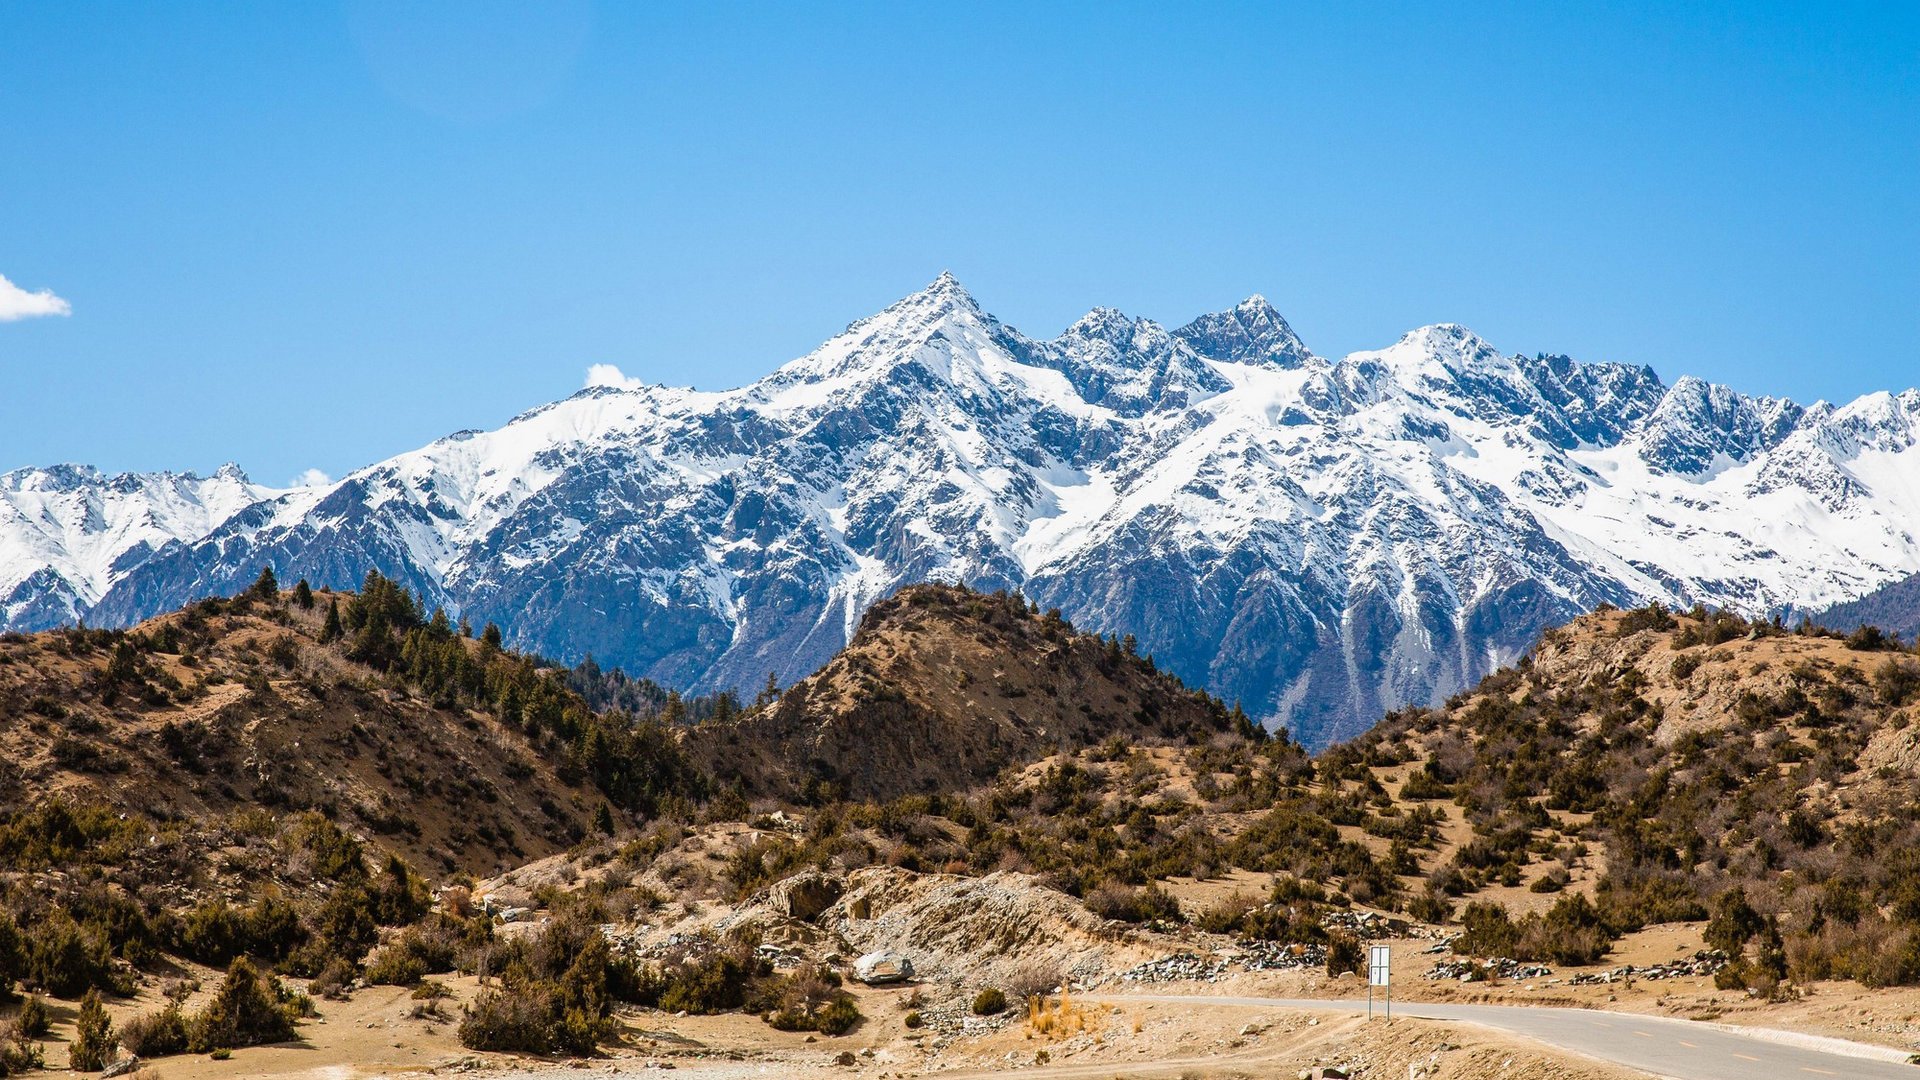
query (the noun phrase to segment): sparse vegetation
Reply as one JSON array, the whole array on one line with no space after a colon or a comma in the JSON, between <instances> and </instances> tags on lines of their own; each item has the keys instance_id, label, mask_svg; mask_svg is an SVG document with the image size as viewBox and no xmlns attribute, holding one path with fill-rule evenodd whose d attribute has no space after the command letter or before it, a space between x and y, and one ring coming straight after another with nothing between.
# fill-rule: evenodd
<instances>
[{"instance_id":1,"label":"sparse vegetation","mask_svg":"<svg viewBox=\"0 0 1920 1080\"><path fill-rule=\"evenodd\" d=\"M554 848L602 835L605 855L714 896L745 899L808 866L841 872L872 863L961 874L1023 870L1105 918L1145 925L1187 921L1162 881L1242 870L1275 877L1268 899L1237 898L1192 915L1199 930L1326 949L1328 973L1358 970L1360 945L1329 913L1358 903L1461 926L1460 951L1565 965L1599 962L1619 936L1658 922L1709 919L1708 940L1734 958L1721 981L1767 996L1796 981L1840 977L1874 985L1920 983L1920 828L1900 789L1860 772L1876 731L1906 725L1920 692L1920 663L1887 637L1831 638L1719 613L1643 608L1548 636L1538 656L1435 709L1397 712L1365 737L1312 757L1284 736L1267 738L1240 712L1179 686L1121 640L1087 637L1016 596L912 589L878 611L892 633L973 633L996 649L1049 650L1063 676L1107 696L1079 702L1012 669L944 675L1011 708L1082 718L977 775L932 762L930 790L876 791L842 769L791 770L753 749L814 733L831 699L858 723L913 726L936 714L911 678L856 649L821 680L768 688L748 706L729 695L691 700L587 662L570 672L506 649L497 625L473 636L393 582L371 573L357 595L256 587L136 631L61 631L58 654L94 673L80 684L0 683L0 711L95 752L66 763L92 769L120 750L104 744L114 710L146 711L217 690L264 709L298 698L376 712L401 699L511 756L492 788L433 771L363 723L328 736L391 779L397 797L383 810L302 802L273 777L231 797L236 812L217 821L172 821L77 797L8 806L0 815L0 869L59 880L57 892L0 887L0 995L18 985L68 998L130 990L128 974L168 953L230 969L214 1004L194 1015L171 1007L126 1020L118 1038L142 1057L287 1038L302 1004L262 970L314 976L315 995L343 995L357 982L422 987L456 969L488 977L458 1022L471 1047L585 1054L607 1037L615 1000L692 1013L746 1010L783 1029L838 1035L861 1019L835 974L816 967L776 976L748 939L699 939L644 965L617 956L594 927L649 898L580 890L541 933L502 942L456 890L432 913L425 875L396 853L422 834L404 808L438 799L473 808L578 783L579 799L476 823L465 838L505 854L537 835ZM157 724L150 751L207 793L235 774L216 716ZM754 824L721 863L686 865L673 846L719 820ZM976 995L977 1014L1047 999L1062 977L1039 970ZM1726 705L1720 714L1676 717L1656 703L1661 679ZM1576 679L1541 659L1576 642L1618 658ZM1519 916L1485 898L1494 888L1525 888L1553 902ZM167 910L135 886L165 879L204 899ZM205 876L206 850L233 851L227 883ZM1442 842L1450 820L1467 835Z\"/></svg>"}]
</instances>

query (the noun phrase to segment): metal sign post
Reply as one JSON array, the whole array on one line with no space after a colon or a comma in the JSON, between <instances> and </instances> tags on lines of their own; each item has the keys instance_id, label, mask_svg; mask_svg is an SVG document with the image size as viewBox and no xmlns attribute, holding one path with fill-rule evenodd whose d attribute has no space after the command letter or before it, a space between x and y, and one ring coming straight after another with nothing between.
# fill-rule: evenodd
<instances>
[{"instance_id":1,"label":"metal sign post","mask_svg":"<svg viewBox=\"0 0 1920 1080\"><path fill-rule=\"evenodd\" d=\"M1376 945L1370 947L1369 968L1369 1006L1368 1017L1372 1019L1373 993L1374 987L1382 988L1385 999L1385 1017L1390 1023L1391 1017L1390 963L1390 949L1386 946Z\"/></svg>"}]
</instances>

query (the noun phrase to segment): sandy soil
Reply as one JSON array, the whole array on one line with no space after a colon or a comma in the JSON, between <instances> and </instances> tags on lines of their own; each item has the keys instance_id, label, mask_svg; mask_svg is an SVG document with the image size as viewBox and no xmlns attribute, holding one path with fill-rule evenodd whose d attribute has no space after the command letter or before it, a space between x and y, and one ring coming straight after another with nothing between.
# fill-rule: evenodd
<instances>
[{"instance_id":1,"label":"sandy soil","mask_svg":"<svg viewBox=\"0 0 1920 1080\"><path fill-rule=\"evenodd\" d=\"M241 1050L224 1062L201 1055L162 1059L153 1066L167 1080L277 1077L334 1080L470 1073L505 1078L585 1078L669 1069L700 1077L991 1076L1016 1072L1037 1077L1289 1077L1315 1065L1344 1065L1369 1078L1509 1077L1614 1080L1639 1074L1468 1025L1403 1019L1392 1022L1164 1002L1066 1003L1043 1030L1025 1017L973 1018L930 986L921 1008L936 1022L916 1030L905 1026L916 987L854 988L866 1021L840 1039L779 1032L752 1016L681 1017L635 1008L621 1011L621 1044L589 1062L466 1052L453 1034L461 1003L476 991L474 979L450 978L454 997L440 1003L440 1016L420 1014L406 989L363 988L345 1002L319 1001L319 1016L302 1024L298 1043ZM1609 985L1569 987L1565 972L1526 981L1464 984L1419 978L1432 963L1425 940L1393 941L1398 1000L1575 1005L1823 1034L1912 1050L1920 1048L1920 990L1868 991L1851 984L1816 984L1795 1001L1769 1004L1713 988L1709 979L1618 982ZM1217 980L1158 983L1139 988L1144 993L1358 998L1365 992L1357 976L1330 979L1315 971L1234 974ZM1625 939L1612 962L1648 964L1698 948L1697 927L1664 927ZM56 1028L46 1047L50 1066L63 1067L74 1013L73 1003L55 1003ZM117 1020L159 1006L158 990L147 988L136 999L110 1006Z\"/></svg>"},{"instance_id":2,"label":"sandy soil","mask_svg":"<svg viewBox=\"0 0 1920 1080\"><path fill-rule=\"evenodd\" d=\"M351 1002L325 1004L322 1018L303 1025L301 1043L241 1050L224 1062L198 1056L163 1059L153 1066L167 1080L263 1077L357 1080L365 1078L471 1074L508 1080L567 1080L665 1071L705 1078L868 1076L888 1079L920 1076L1153 1077L1213 1078L1286 1076L1319 1065L1343 1065L1360 1077L1478 1078L1496 1075L1514 1080L1624 1080L1639 1074L1565 1055L1467 1025L1408 1020L1376 1021L1160 1002L1065 1007L1076 1020L1064 1031L1042 1032L1022 1018L951 1040L909 1031L901 1022L909 990L861 991L867 1021L844 1038L822 1039L779 1033L753 1017L673 1017L647 1011L623 1015L623 1045L594 1060L545 1060L461 1051L447 1025L412 1019L406 991L384 987L357 993Z\"/></svg>"}]
</instances>

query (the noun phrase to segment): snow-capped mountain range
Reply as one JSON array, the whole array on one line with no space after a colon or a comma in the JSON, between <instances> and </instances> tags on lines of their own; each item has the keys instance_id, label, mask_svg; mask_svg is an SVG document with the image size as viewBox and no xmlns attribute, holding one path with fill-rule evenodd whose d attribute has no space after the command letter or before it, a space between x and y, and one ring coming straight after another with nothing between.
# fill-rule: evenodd
<instances>
[{"instance_id":1,"label":"snow-capped mountain range","mask_svg":"<svg viewBox=\"0 0 1920 1080\"><path fill-rule=\"evenodd\" d=\"M1386 709L1445 696L1519 653L1542 629L1603 602L1703 602L1759 614L1819 609L1920 570L1920 392L1874 393L1841 407L1751 397L1688 377L1667 386L1647 367L1504 355L1460 325L1424 326L1382 350L1322 359L1259 296L1176 329L1097 308L1051 341L1030 338L989 316L947 275L749 386L717 393L608 380L486 432L464 431L318 487L268 491L227 468L209 480L174 475L106 477L70 466L0 475L0 619L19 629L75 619L114 625L247 585L262 567L344 588L373 566L476 622L498 620L512 643L571 661L587 654L678 687L717 688L798 679L843 645L867 604L908 582L937 579L1019 589L1088 629L1132 635L1162 666L1319 744L1360 731Z\"/></svg>"}]
</instances>

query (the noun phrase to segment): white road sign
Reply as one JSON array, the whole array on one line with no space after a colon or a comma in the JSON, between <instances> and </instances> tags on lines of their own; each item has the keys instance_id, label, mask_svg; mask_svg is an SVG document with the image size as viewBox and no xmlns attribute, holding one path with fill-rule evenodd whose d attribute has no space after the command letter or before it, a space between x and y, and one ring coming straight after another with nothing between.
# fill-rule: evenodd
<instances>
[{"instance_id":1,"label":"white road sign","mask_svg":"<svg viewBox=\"0 0 1920 1080\"><path fill-rule=\"evenodd\" d=\"M1384 987L1389 985L1390 969L1390 954L1387 946L1370 946L1369 985Z\"/></svg>"}]
</instances>

